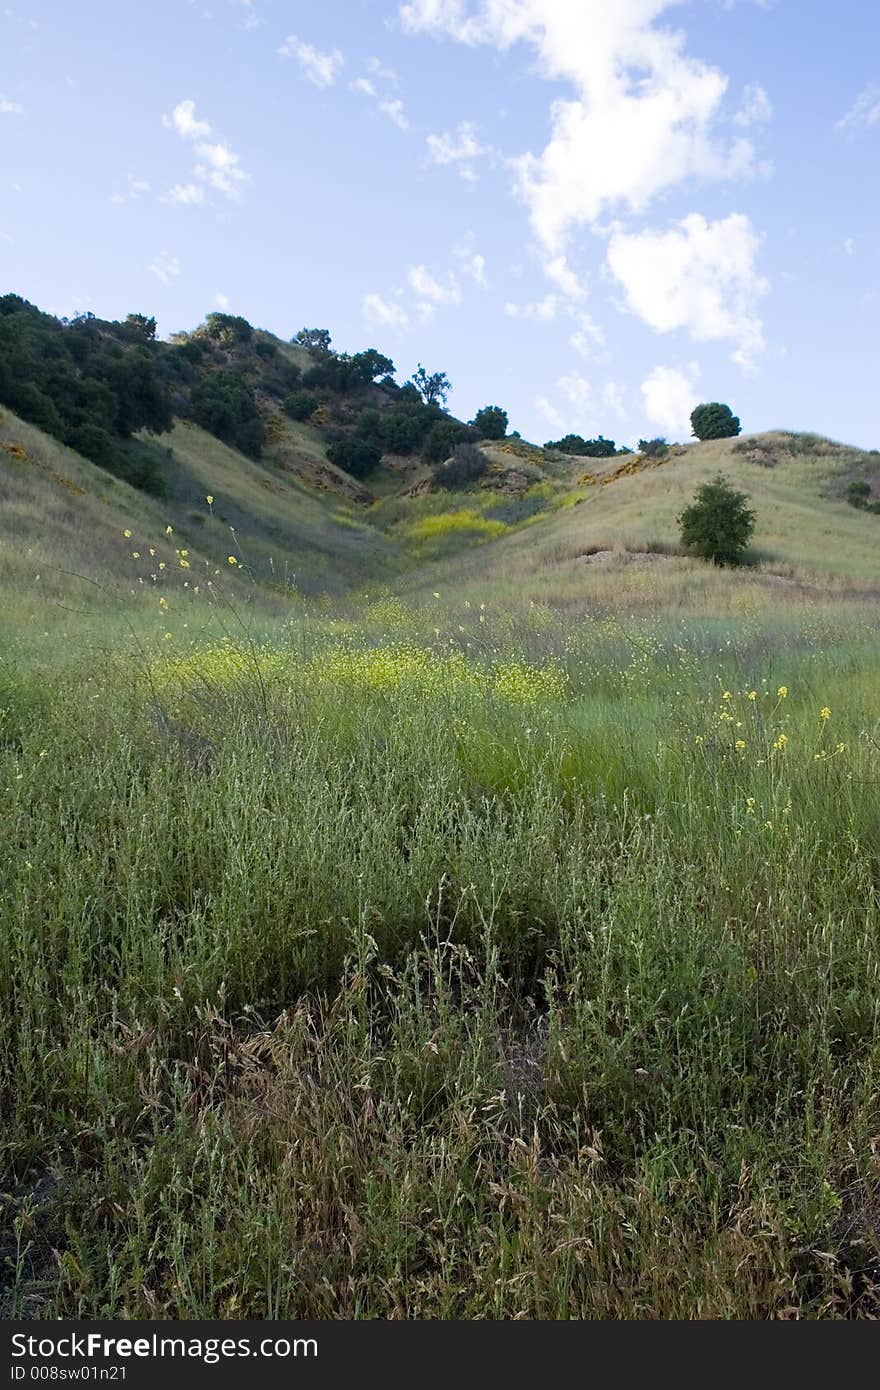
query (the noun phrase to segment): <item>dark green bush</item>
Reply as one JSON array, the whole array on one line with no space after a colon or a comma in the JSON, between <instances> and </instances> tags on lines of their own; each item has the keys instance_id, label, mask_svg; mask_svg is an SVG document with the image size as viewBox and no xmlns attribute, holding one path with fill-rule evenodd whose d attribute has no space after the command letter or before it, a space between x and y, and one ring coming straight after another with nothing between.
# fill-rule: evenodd
<instances>
[{"instance_id":1,"label":"dark green bush","mask_svg":"<svg viewBox=\"0 0 880 1390\"><path fill-rule=\"evenodd\" d=\"M719 565L735 565L739 563L754 530L755 514L749 507L747 495L732 488L721 474L699 488L693 502L679 517L681 541L688 550Z\"/></svg>"},{"instance_id":2,"label":"dark green bush","mask_svg":"<svg viewBox=\"0 0 880 1390\"><path fill-rule=\"evenodd\" d=\"M505 410L497 406L486 406L477 412L471 424L479 438L486 439L503 439L506 435L508 427L508 415Z\"/></svg>"},{"instance_id":3,"label":"dark green bush","mask_svg":"<svg viewBox=\"0 0 880 1390\"><path fill-rule=\"evenodd\" d=\"M460 490L471 485L484 475L488 466L488 460L474 443L465 442L457 445L451 458L434 469L432 476L432 486L438 489L449 490Z\"/></svg>"},{"instance_id":4,"label":"dark green bush","mask_svg":"<svg viewBox=\"0 0 880 1390\"><path fill-rule=\"evenodd\" d=\"M701 441L723 438L734 437L741 433L741 426L739 418L734 416L729 406L716 402L698 405L691 415L691 423L694 436Z\"/></svg>"},{"instance_id":5,"label":"dark green bush","mask_svg":"<svg viewBox=\"0 0 880 1390\"><path fill-rule=\"evenodd\" d=\"M287 397L283 403L283 410L293 419L299 421L307 421L318 407L318 399L312 392L305 390L300 390Z\"/></svg>"},{"instance_id":6,"label":"dark green bush","mask_svg":"<svg viewBox=\"0 0 880 1390\"><path fill-rule=\"evenodd\" d=\"M330 462L356 478L361 479L367 476L377 468L381 460L381 450L367 441L353 437L348 437L336 441L328 447L327 456Z\"/></svg>"}]
</instances>

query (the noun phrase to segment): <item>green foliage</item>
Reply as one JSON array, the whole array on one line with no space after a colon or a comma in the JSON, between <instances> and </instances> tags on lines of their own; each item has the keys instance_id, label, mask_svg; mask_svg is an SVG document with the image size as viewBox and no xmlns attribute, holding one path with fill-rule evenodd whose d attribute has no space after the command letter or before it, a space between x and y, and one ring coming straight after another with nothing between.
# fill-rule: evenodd
<instances>
[{"instance_id":1,"label":"green foliage","mask_svg":"<svg viewBox=\"0 0 880 1390\"><path fill-rule=\"evenodd\" d=\"M456 445L452 457L434 469L432 476L432 486L437 489L452 491L467 488L485 474L489 462L476 444L464 442Z\"/></svg>"},{"instance_id":2,"label":"green foliage","mask_svg":"<svg viewBox=\"0 0 880 1390\"><path fill-rule=\"evenodd\" d=\"M155 341L155 321L142 315L131 315L122 323L105 323L86 313L68 323L45 314L19 296L9 295L0 298L0 400L30 421L100 465L115 471L116 443L143 429L157 433L169 430L172 420L168 390L161 368L162 354L172 350Z\"/></svg>"},{"instance_id":3,"label":"green foliage","mask_svg":"<svg viewBox=\"0 0 880 1390\"><path fill-rule=\"evenodd\" d=\"M596 439L587 440L577 434L570 434L556 441L547 441L543 448L573 455L591 457L613 457L616 451L615 441L606 439L601 435Z\"/></svg>"},{"instance_id":4,"label":"green foliage","mask_svg":"<svg viewBox=\"0 0 880 1390\"><path fill-rule=\"evenodd\" d=\"M436 421L429 431L422 450L422 461L431 464L440 463L449 458L458 444L473 441L474 436L470 428L451 418L445 417Z\"/></svg>"},{"instance_id":5,"label":"green foliage","mask_svg":"<svg viewBox=\"0 0 880 1390\"><path fill-rule=\"evenodd\" d=\"M507 412L499 406L484 406L478 411L471 423L479 438L495 440L502 439L506 436L509 421Z\"/></svg>"},{"instance_id":6,"label":"green foliage","mask_svg":"<svg viewBox=\"0 0 880 1390\"><path fill-rule=\"evenodd\" d=\"M381 413L381 436L386 449L390 452L405 455L412 454L418 450L436 419L436 411L423 405L417 397L415 401L407 399L401 404L397 404ZM398 393L397 400L404 395L405 388Z\"/></svg>"},{"instance_id":7,"label":"green foliage","mask_svg":"<svg viewBox=\"0 0 880 1390\"><path fill-rule=\"evenodd\" d=\"M253 336L253 329L249 322L242 317L219 312L215 312L208 315L204 324L198 333L226 347L236 346L250 342Z\"/></svg>"},{"instance_id":8,"label":"green foliage","mask_svg":"<svg viewBox=\"0 0 880 1390\"><path fill-rule=\"evenodd\" d=\"M865 510L871 496L871 488L869 483L862 479L857 479L850 482L847 491L847 501L854 507Z\"/></svg>"},{"instance_id":9,"label":"green foliage","mask_svg":"<svg viewBox=\"0 0 880 1390\"><path fill-rule=\"evenodd\" d=\"M735 437L741 433L741 426L739 418L734 416L729 405L713 402L697 406L691 415L692 432L701 441L723 438Z\"/></svg>"},{"instance_id":10,"label":"green foliage","mask_svg":"<svg viewBox=\"0 0 880 1390\"><path fill-rule=\"evenodd\" d=\"M679 517L682 544L694 553L719 565L735 565L739 563L754 530L755 514L749 507L747 495L732 488L725 478L720 474L699 488L693 502Z\"/></svg>"},{"instance_id":11,"label":"green foliage","mask_svg":"<svg viewBox=\"0 0 880 1390\"><path fill-rule=\"evenodd\" d=\"M331 349L331 336L329 330L314 328L303 328L291 340L293 344L304 349L312 355L318 357L328 354Z\"/></svg>"},{"instance_id":12,"label":"green foliage","mask_svg":"<svg viewBox=\"0 0 880 1390\"><path fill-rule=\"evenodd\" d=\"M367 476L377 468L381 460L381 449L366 440L354 437L349 437L333 442L327 450L327 457L332 463L357 479L361 479Z\"/></svg>"},{"instance_id":13,"label":"green foliage","mask_svg":"<svg viewBox=\"0 0 880 1390\"><path fill-rule=\"evenodd\" d=\"M283 403L283 410L293 419L299 421L307 421L318 407L318 399L313 393L307 390L300 390L287 397Z\"/></svg>"},{"instance_id":14,"label":"green foliage","mask_svg":"<svg viewBox=\"0 0 880 1390\"><path fill-rule=\"evenodd\" d=\"M661 437L650 439L640 439L638 442L638 452L644 456L652 459L665 457L668 452L668 443L666 439Z\"/></svg>"},{"instance_id":15,"label":"green foliage","mask_svg":"<svg viewBox=\"0 0 880 1390\"><path fill-rule=\"evenodd\" d=\"M252 457L260 458L265 440L265 430L257 405L253 389L236 371L224 371L213 372L196 386L191 395L191 411L196 422L215 436Z\"/></svg>"},{"instance_id":16,"label":"green foliage","mask_svg":"<svg viewBox=\"0 0 880 1390\"><path fill-rule=\"evenodd\" d=\"M451 388L451 384L446 374L442 372L428 373L420 362L409 384L413 386L424 403L429 406L444 406Z\"/></svg>"}]
</instances>

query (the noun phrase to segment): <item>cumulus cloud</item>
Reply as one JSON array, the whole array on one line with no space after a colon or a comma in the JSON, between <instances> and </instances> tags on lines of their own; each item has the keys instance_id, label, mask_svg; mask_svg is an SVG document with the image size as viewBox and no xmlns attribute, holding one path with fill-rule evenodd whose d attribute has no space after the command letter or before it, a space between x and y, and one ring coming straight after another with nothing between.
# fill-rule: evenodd
<instances>
[{"instance_id":1,"label":"cumulus cloud","mask_svg":"<svg viewBox=\"0 0 880 1390\"><path fill-rule=\"evenodd\" d=\"M446 131L439 134L429 134L426 139L429 160L437 165L454 167L462 178L470 182L476 181L478 177L475 167L477 161L491 153L491 148L478 139L474 123L465 121L460 123L454 132Z\"/></svg>"},{"instance_id":2,"label":"cumulus cloud","mask_svg":"<svg viewBox=\"0 0 880 1390\"><path fill-rule=\"evenodd\" d=\"M185 100L177 105L170 116L163 116L163 124L193 146L197 161L192 171L192 177L187 183L177 183L163 195L161 201L174 205L196 205L204 202L209 191L213 190L234 201L239 201L244 187L250 180L250 175L241 167L240 158L222 139L218 138L210 123L195 116L195 101Z\"/></svg>"},{"instance_id":3,"label":"cumulus cloud","mask_svg":"<svg viewBox=\"0 0 880 1390\"><path fill-rule=\"evenodd\" d=\"M362 300L362 312L367 323L375 327L384 327L400 330L406 329L409 324L409 317L405 309L400 305L386 299L377 292L365 294Z\"/></svg>"},{"instance_id":4,"label":"cumulus cloud","mask_svg":"<svg viewBox=\"0 0 880 1390\"><path fill-rule=\"evenodd\" d=\"M871 82L859 93L850 109L834 126L837 131L852 135L861 129L869 128L880 124L880 86Z\"/></svg>"},{"instance_id":5,"label":"cumulus cloud","mask_svg":"<svg viewBox=\"0 0 880 1390\"><path fill-rule=\"evenodd\" d=\"M25 108L20 104L5 97L0 96L0 114L23 114Z\"/></svg>"},{"instance_id":6,"label":"cumulus cloud","mask_svg":"<svg viewBox=\"0 0 880 1390\"><path fill-rule=\"evenodd\" d=\"M344 58L341 52L335 48L329 52L323 52L312 45L301 40L295 35L289 35L277 51L281 56L296 59L305 78L318 88L327 88L335 83L344 64Z\"/></svg>"},{"instance_id":7,"label":"cumulus cloud","mask_svg":"<svg viewBox=\"0 0 880 1390\"><path fill-rule=\"evenodd\" d=\"M758 274L755 263L760 240L748 218L738 213L713 222L694 212L665 231L651 230L631 234L618 230L611 235L606 258L610 271L623 288L629 308L655 331L662 333L686 329L695 341L730 341L736 346L731 358L742 366L750 366L764 346L762 322L756 311L756 303L767 290L768 282Z\"/></svg>"},{"instance_id":8,"label":"cumulus cloud","mask_svg":"<svg viewBox=\"0 0 880 1390\"><path fill-rule=\"evenodd\" d=\"M178 257L163 250L147 268L163 285L169 285L173 279L177 278L182 271Z\"/></svg>"},{"instance_id":9,"label":"cumulus cloud","mask_svg":"<svg viewBox=\"0 0 880 1390\"><path fill-rule=\"evenodd\" d=\"M646 417L667 436L673 438L688 438L691 432L690 414L700 401L695 382L700 372L695 363L683 370L664 366L656 366L641 386Z\"/></svg>"},{"instance_id":10,"label":"cumulus cloud","mask_svg":"<svg viewBox=\"0 0 880 1390\"><path fill-rule=\"evenodd\" d=\"M739 126L745 128L757 124L765 123L772 119L773 113L773 108L765 89L758 84L748 84L744 90L742 104L734 116L734 122Z\"/></svg>"},{"instance_id":11,"label":"cumulus cloud","mask_svg":"<svg viewBox=\"0 0 880 1390\"><path fill-rule=\"evenodd\" d=\"M488 288L488 283L486 275L486 259L482 254L474 250L473 239L470 234L453 248L453 254L459 263L461 269L461 273L465 275L481 288Z\"/></svg>"},{"instance_id":12,"label":"cumulus cloud","mask_svg":"<svg viewBox=\"0 0 880 1390\"><path fill-rule=\"evenodd\" d=\"M556 0L413 0L399 9L405 31L450 37L467 45L490 44L502 50L524 42L536 52L540 71L547 79L567 81L576 90L573 99L557 99L551 104L551 140L540 153L526 152L512 162L517 190L528 207L533 228L546 248L558 256L569 233L579 225L597 225L604 216L642 212L654 197L687 180L739 178L755 171L755 149L743 136L727 142L714 130L729 83L721 71L686 53L683 34L655 23L681 0L578 0L577 4Z\"/></svg>"}]
</instances>

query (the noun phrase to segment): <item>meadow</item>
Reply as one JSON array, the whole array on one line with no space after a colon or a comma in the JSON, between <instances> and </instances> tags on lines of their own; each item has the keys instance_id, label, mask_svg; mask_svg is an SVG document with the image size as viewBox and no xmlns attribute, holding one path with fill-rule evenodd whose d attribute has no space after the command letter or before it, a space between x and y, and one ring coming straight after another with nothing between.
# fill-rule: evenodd
<instances>
[{"instance_id":1,"label":"meadow","mask_svg":"<svg viewBox=\"0 0 880 1390\"><path fill-rule=\"evenodd\" d=\"M491 544L503 560L438 559L404 590L383 586L340 601L302 598L248 608L217 579L213 599L191 590L113 604L89 586L9 647L0 669L0 838L6 860L0 897L0 1251L5 1316L138 1318L854 1318L880 1313L880 855L877 598L816 578L778 576L722 573L686 560L553 567L567 534L532 541L530 528ZM532 544L529 584L517 567Z\"/></svg>"}]
</instances>

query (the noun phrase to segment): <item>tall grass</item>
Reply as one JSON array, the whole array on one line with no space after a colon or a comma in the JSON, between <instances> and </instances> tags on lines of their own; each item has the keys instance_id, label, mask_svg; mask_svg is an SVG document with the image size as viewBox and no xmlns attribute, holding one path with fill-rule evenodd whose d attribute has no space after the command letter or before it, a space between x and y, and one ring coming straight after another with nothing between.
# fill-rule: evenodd
<instances>
[{"instance_id":1,"label":"tall grass","mask_svg":"<svg viewBox=\"0 0 880 1390\"><path fill-rule=\"evenodd\" d=\"M0 1152L7 1312L44 1317L852 1317L880 1312L880 1189L877 1165L880 992L877 656L868 631L812 618L705 623L626 617L569 625L541 607L519 616L428 601L420 611L382 597L347 622L315 615L259 643L235 634L188 649L178 640L58 677L8 671L0 702L0 842L8 851L0 907Z\"/></svg>"}]
</instances>

